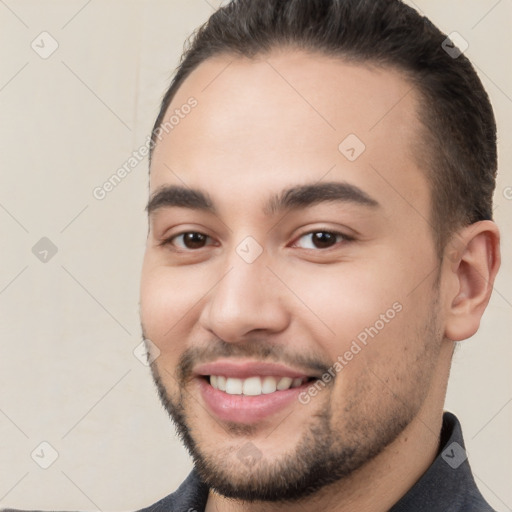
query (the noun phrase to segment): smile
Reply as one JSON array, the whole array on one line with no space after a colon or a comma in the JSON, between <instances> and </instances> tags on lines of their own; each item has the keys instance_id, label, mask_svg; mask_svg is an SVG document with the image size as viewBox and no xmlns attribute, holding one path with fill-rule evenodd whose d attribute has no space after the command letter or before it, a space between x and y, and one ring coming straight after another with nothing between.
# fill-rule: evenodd
<instances>
[{"instance_id":1,"label":"smile","mask_svg":"<svg viewBox=\"0 0 512 512\"><path fill-rule=\"evenodd\" d=\"M201 365L195 368L195 380L199 387L199 391L207 410L219 420L229 422L253 424L269 418L291 407L303 407L299 401L299 395L318 377L310 376L301 370L278 364L254 361L225 359Z\"/></svg>"},{"instance_id":2,"label":"smile","mask_svg":"<svg viewBox=\"0 0 512 512\"><path fill-rule=\"evenodd\" d=\"M239 378L229 377L218 375L212 375L208 377L210 385L215 389L222 391L230 395L258 396L264 394L268 394L299 387L312 379L308 378L298 378L271 376L253 376L245 379Z\"/></svg>"}]
</instances>

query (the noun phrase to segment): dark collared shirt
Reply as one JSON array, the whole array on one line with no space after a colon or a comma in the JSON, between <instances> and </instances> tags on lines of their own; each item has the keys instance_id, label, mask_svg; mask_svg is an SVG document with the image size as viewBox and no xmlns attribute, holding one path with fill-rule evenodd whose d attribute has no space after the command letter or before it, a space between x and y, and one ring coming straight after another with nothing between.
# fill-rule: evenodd
<instances>
[{"instance_id":1,"label":"dark collared shirt","mask_svg":"<svg viewBox=\"0 0 512 512\"><path fill-rule=\"evenodd\" d=\"M495 512L486 502L480 493L475 482L466 456L460 423L452 413L445 412L443 418L443 425L441 433L440 448L437 458L416 484L388 512ZM140 512L204 512L208 496L208 488L199 478L194 469L176 492Z\"/></svg>"}]
</instances>

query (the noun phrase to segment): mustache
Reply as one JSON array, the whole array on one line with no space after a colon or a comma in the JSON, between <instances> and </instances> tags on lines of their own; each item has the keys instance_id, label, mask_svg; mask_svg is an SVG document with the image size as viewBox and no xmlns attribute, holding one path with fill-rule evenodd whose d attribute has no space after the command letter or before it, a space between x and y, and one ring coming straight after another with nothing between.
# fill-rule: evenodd
<instances>
[{"instance_id":1,"label":"mustache","mask_svg":"<svg viewBox=\"0 0 512 512\"><path fill-rule=\"evenodd\" d=\"M298 368L307 373L313 375L326 373L332 364L322 361L314 354L293 353L289 347L262 340L253 340L244 342L232 343L216 338L201 346L187 348L180 356L176 371L176 376L180 384L184 384L194 377L193 369L196 365L212 362L221 358L248 358L263 362L269 362L278 363Z\"/></svg>"}]
</instances>

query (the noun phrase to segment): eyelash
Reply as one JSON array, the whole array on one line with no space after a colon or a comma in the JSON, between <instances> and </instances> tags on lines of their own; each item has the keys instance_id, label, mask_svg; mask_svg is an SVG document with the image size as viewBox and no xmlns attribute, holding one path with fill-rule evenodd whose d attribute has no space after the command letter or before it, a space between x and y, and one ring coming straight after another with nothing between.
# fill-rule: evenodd
<instances>
[{"instance_id":1,"label":"eyelash","mask_svg":"<svg viewBox=\"0 0 512 512\"><path fill-rule=\"evenodd\" d=\"M331 235L337 238L340 236L341 240L336 242L334 245L327 248L305 248L305 250L320 252L325 252L334 248L341 243L345 244L354 241L354 237L345 234L337 231L326 229L316 229L304 233L294 239L294 241L291 245L291 247L297 247L297 242L304 237L321 233ZM159 243L159 246L174 246L177 252L196 252L206 247L201 247L198 249L186 249L180 247L176 248L173 242L180 237L190 234L196 235L200 235L211 241L213 239L208 235L198 231L184 231L168 238ZM207 246L215 245L210 243Z\"/></svg>"},{"instance_id":2,"label":"eyelash","mask_svg":"<svg viewBox=\"0 0 512 512\"><path fill-rule=\"evenodd\" d=\"M325 235L325 234L333 236L336 238L341 238L341 240L336 242L334 245L327 248L306 248L305 250L317 251L324 252L335 248L341 243L345 244L354 240L354 238L340 232L326 229L317 229L310 231L306 232L296 238L291 247L296 247L299 240L307 236L315 235L320 233Z\"/></svg>"},{"instance_id":3,"label":"eyelash","mask_svg":"<svg viewBox=\"0 0 512 512\"><path fill-rule=\"evenodd\" d=\"M198 235L205 237L209 240L213 240L210 236L202 232L196 231L185 231L174 235L160 242L158 246L174 246L173 241L179 238L189 234ZM200 249L189 249L177 248L178 251L185 252L194 252ZM213 244L208 244L211 245Z\"/></svg>"}]
</instances>

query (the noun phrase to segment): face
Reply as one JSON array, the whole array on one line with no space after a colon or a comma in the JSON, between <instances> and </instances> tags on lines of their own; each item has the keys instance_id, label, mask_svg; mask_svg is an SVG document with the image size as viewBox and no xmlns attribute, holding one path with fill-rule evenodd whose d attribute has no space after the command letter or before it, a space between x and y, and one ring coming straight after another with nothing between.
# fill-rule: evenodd
<instances>
[{"instance_id":1,"label":"face","mask_svg":"<svg viewBox=\"0 0 512 512\"><path fill-rule=\"evenodd\" d=\"M321 56L285 51L256 60L227 57L211 59L199 66L178 91L166 116L179 116L157 144L152 160L149 211L150 226L141 282L141 316L145 337L159 351L151 367L163 402L174 419L203 479L223 495L250 500L296 499L346 477L376 458L418 416L433 385L443 336L438 265L429 219L431 199L427 181L415 158L414 146L420 135L415 93L410 84L393 71L348 63Z\"/></svg>"}]
</instances>

